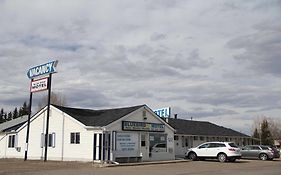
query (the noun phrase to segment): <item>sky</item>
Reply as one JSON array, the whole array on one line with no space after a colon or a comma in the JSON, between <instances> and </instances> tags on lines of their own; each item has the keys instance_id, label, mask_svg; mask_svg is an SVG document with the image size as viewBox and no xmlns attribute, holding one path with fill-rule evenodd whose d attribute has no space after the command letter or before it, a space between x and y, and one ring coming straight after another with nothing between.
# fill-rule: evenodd
<instances>
[{"instance_id":1,"label":"sky","mask_svg":"<svg viewBox=\"0 0 281 175\"><path fill-rule=\"evenodd\" d=\"M53 75L52 86L52 91L66 97L66 106L83 108L100 109L123 107L145 104L152 109L171 107L173 113L178 114L178 118L207 121L248 134L253 132L253 124L257 117L265 116L280 120L281 97L281 0L257 0L253 1L237 0L97 0L50 0L46 1L38 0L0 0L0 107L7 111L21 106L24 101L29 101L29 87L30 81L27 76L27 71L32 67L55 60L59 61L57 68L58 73ZM33 95L33 107L48 92L44 91Z\"/></svg>"}]
</instances>

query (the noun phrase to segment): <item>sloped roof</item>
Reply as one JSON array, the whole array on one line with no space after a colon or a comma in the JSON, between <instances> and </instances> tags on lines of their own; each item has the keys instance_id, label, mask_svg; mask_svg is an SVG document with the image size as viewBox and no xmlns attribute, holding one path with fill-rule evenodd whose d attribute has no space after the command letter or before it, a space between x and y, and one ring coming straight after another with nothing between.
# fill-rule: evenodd
<instances>
[{"instance_id":1,"label":"sloped roof","mask_svg":"<svg viewBox=\"0 0 281 175\"><path fill-rule=\"evenodd\" d=\"M147 105L142 105L130 107L119 108L109 109L97 110L85 109L75 108L65 107L54 105L52 106L54 106L77 120L82 123L86 126L92 126L96 127L101 126L105 126L117 120L134 111L142 107L143 107Z\"/></svg>"},{"instance_id":2,"label":"sloped roof","mask_svg":"<svg viewBox=\"0 0 281 175\"><path fill-rule=\"evenodd\" d=\"M196 135L201 136L199 135L206 136L232 136L247 137L251 137L247 135L231 129L216 125L212 123L204 121L200 121L188 120L180 119L168 118L168 122L172 127L176 129L176 134L191 135Z\"/></svg>"},{"instance_id":3,"label":"sloped roof","mask_svg":"<svg viewBox=\"0 0 281 175\"><path fill-rule=\"evenodd\" d=\"M0 132L8 132L14 130L16 130L26 122L27 122L28 116L29 115L25 115L20 117L19 117L15 119L5 122L0 124Z\"/></svg>"}]
</instances>

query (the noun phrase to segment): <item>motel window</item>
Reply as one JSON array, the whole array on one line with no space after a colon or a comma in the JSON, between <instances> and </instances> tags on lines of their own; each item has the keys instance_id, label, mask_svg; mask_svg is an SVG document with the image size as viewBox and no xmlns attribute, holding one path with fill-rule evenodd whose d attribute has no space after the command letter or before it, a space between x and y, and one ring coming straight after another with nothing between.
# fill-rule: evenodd
<instances>
[{"instance_id":1,"label":"motel window","mask_svg":"<svg viewBox=\"0 0 281 175\"><path fill-rule=\"evenodd\" d=\"M157 152L167 152L167 136L166 134L150 133L149 136L150 154L152 152L156 153Z\"/></svg>"},{"instance_id":2,"label":"motel window","mask_svg":"<svg viewBox=\"0 0 281 175\"><path fill-rule=\"evenodd\" d=\"M142 112L143 120L147 120L147 115L145 110L143 111Z\"/></svg>"},{"instance_id":3,"label":"motel window","mask_svg":"<svg viewBox=\"0 0 281 175\"><path fill-rule=\"evenodd\" d=\"M182 137L182 147L188 147L188 138L183 136Z\"/></svg>"},{"instance_id":4,"label":"motel window","mask_svg":"<svg viewBox=\"0 0 281 175\"><path fill-rule=\"evenodd\" d=\"M141 145L142 147L146 146L146 138L144 134L142 134L141 137Z\"/></svg>"},{"instance_id":5,"label":"motel window","mask_svg":"<svg viewBox=\"0 0 281 175\"><path fill-rule=\"evenodd\" d=\"M10 135L9 138L8 144L8 148L14 148L16 143L16 135Z\"/></svg>"},{"instance_id":6,"label":"motel window","mask_svg":"<svg viewBox=\"0 0 281 175\"><path fill-rule=\"evenodd\" d=\"M198 140L198 136L194 136L194 140Z\"/></svg>"},{"instance_id":7,"label":"motel window","mask_svg":"<svg viewBox=\"0 0 281 175\"><path fill-rule=\"evenodd\" d=\"M70 133L70 143L73 144L80 144L80 133L78 132L74 133Z\"/></svg>"},{"instance_id":8,"label":"motel window","mask_svg":"<svg viewBox=\"0 0 281 175\"><path fill-rule=\"evenodd\" d=\"M47 143L48 147L53 147L54 149L55 145L55 133L52 133L48 134L47 140L48 138ZM41 147L42 149L45 145L45 136L47 136L43 133L41 133Z\"/></svg>"},{"instance_id":9,"label":"motel window","mask_svg":"<svg viewBox=\"0 0 281 175\"><path fill-rule=\"evenodd\" d=\"M143 111L143 117L146 117L146 111Z\"/></svg>"},{"instance_id":10,"label":"motel window","mask_svg":"<svg viewBox=\"0 0 281 175\"><path fill-rule=\"evenodd\" d=\"M200 141L204 141L204 137L202 136L200 136Z\"/></svg>"},{"instance_id":11,"label":"motel window","mask_svg":"<svg viewBox=\"0 0 281 175\"><path fill-rule=\"evenodd\" d=\"M188 147L189 146L188 142L188 138L186 138L185 141L185 146Z\"/></svg>"},{"instance_id":12,"label":"motel window","mask_svg":"<svg viewBox=\"0 0 281 175\"><path fill-rule=\"evenodd\" d=\"M225 137L225 141L228 141L228 139L229 138Z\"/></svg>"},{"instance_id":13,"label":"motel window","mask_svg":"<svg viewBox=\"0 0 281 175\"><path fill-rule=\"evenodd\" d=\"M55 143L55 138L53 137L55 137L54 133L50 134L48 136L48 147L54 147Z\"/></svg>"}]
</instances>

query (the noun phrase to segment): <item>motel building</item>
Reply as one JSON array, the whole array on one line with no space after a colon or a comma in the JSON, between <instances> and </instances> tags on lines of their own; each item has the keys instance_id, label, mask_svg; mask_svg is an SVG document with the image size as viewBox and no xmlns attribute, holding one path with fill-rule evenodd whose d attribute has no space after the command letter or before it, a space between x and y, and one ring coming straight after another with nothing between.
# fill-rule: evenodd
<instances>
[{"instance_id":1,"label":"motel building","mask_svg":"<svg viewBox=\"0 0 281 175\"><path fill-rule=\"evenodd\" d=\"M236 143L240 147L247 145L255 144L259 144L259 140L258 140L240 132L236 131L232 129L217 125L207 121L201 121L181 119L175 118L165 118L165 121L170 125L176 130L174 138L175 148L175 153L176 157L184 157L186 152L190 148L195 147L205 142L217 141L226 142L232 142Z\"/></svg>"},{"instance_id":2,"label":"motel building","mask_svg":"<svg viewBox=\"0 0 281 175\"><path fill-rule=\"evenodd\" d=\"M121 108L99 110L81 109L50 105L50 111L47 156L47 160L70 161L91 161L99 163L117 163L166 160L173 160L177 157L183 158L185 153L189 148L198 146L199 144L210 141L225 141L234 142L240 146L251 144L258 144L256 139L237 131L210 123L206 121L202 121L179 119L176 116L171 118L171 108L164 108L159 110L153 111L147 106L143 105ZM0 124L0 158L24 158L26 148L27 116L23 116L14 120ZM30 126L30 132L28 148L28 159L44 160L46 123L47 115L47 106L32 116Z\"/></svg>"},{"instance_id":3,"label":"motel building","mask_svg":"<svg viewBox=\"0 0 281 175\"><path fill-rule=\"evenodd\" d=\"M47 156L47 160L70 161L92 161L102 163L106 162L110 163L137 162L146 161L169 160L175 159L174 138L175 129L157 115L146 105L112 109L98 110L83 109L73 108L51 105L50 109ZM47 115L47 106L31 117L30 128L29 143L26 147L27 119L27 115L11 121L6 122L0 125L0 158L24 158L25 150L28 149L27 159L31 159L44 160L46 123Z\"/></svg>"}]
</instances>

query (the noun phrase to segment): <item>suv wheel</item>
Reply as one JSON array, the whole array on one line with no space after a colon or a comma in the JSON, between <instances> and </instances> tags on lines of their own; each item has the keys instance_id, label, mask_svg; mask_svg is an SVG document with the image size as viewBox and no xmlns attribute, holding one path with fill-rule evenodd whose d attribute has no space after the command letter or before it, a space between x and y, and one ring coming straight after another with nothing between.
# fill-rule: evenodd
<instances>
[{"instance_id":1,"label":"suv wheel","mask_svg":"<svg viewBox=\"0 0 281 175\"><path fill-rule=\"evenodd\" d=\"M229 162L235 162L236 160L236 158L232 158L234 157L230 158L229 157Z\"/></svg>"},{"instance_id":2,"label":"suv wheel","mask_svg":"<svg viewBox=\"0 0 281 175\"><path fill-rule=\"evenodd\" d=\"M220 153L219 155L218 153L218 158L219 162L224 162L228 159L227 158L226 154L222 153Z\"/></svg>"},{"instance_id":3,"label":"suv wheel","mask_svg":"<svg viewBox=\"0 0 281 175\"><path fill-rule=\"evenodd\" d=\"M192 152L188 154L190 155L187 157L191 160L195 161L197 158L197 157L196 153Z\"/></svg>"},{"instance_id":4,"label":"suv wheel","mask_svg":"<svg viewBox=\"0 0 281 175\"><path fill-rule=\"evenodd\" d=\"M262 153L262 155L261 153L259 157L260 159L261 160L267 160L268 158L267 154Z\"/></svg>"}]
</instances>

